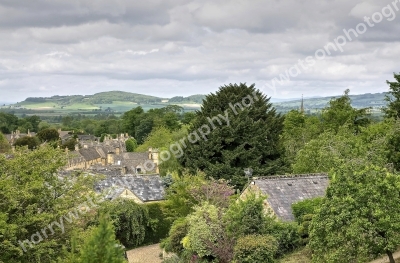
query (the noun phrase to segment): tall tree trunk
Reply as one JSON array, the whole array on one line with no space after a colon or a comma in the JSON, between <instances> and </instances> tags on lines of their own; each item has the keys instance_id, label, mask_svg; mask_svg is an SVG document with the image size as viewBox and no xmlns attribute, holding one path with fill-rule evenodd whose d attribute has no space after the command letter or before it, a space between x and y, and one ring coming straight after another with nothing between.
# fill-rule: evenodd
<instances>
[{"instance_id":1,"label":"tall tree trunk","mask_svg":"<svg viewBox=\"0 0 400 263\"><path fill-rule=\"evenodd\" d=\"M386 252L389 258L389 262L391 263L395 263L395 261L393 257L393 255L391 251L387 250Z\"/></svg>"}]
</instances>

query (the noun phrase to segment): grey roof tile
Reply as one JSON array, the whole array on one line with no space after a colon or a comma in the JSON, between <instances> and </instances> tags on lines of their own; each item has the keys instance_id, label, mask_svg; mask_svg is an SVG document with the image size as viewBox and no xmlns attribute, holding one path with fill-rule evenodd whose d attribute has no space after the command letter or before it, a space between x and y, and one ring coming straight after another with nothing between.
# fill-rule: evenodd
<instances>
[{"instance_id":1,"label":"grey roof tile","mask_svg":"<svg viewBox=\"0 0 400 263\"><path fill-rule=\"evenodd\" d=\"M329 183L328 175L324 174L305 174L303 175L279 176L256 178L258 179L253 180L255 185L260 189L262 193L267 195L267 201L278 217L279 218L285 221L292 221L295 219L293 215L291 205L299 201L312 198L324 196Z\"/></svg>"},{"instance_id":2,"label":"grey roof tile","mask_svg":"<svg viewBox=\"0 0 400 263\"><path fill-rule=\"evenodd\" d=\"M164 200L165 192L160 175L128 175L126 176L110 176L105 179L101 181L95 186L95 190L100 191L112 188L116 189L116 193L108 195L116 197L119 196L118 192L122 189L128 189L137 196L140 200L144 202L155 201L159 201Z\"/></svg>"}]
</instances>

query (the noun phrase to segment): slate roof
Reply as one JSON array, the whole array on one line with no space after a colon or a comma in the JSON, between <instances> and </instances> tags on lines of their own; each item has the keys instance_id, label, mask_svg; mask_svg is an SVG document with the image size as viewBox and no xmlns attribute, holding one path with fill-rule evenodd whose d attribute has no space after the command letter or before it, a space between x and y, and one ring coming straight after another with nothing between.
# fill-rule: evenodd
<instances>
[{"instance_id":1,"label":"slate roof","mask_svg":"<svg viewBox=\"0 0 400 263\"><path fill-rule=\"evenodd\" d=\"M60 138L64 138L72 136L71 134L68 134L72 131L59 131L59 136Z\"/></svg>"},{"instance_id":2,"label":"slate roof","mask_svg":"<svg viewBox=\"0 0 400 263\"><path fill-rule=\"evenodd\" d=\"M111 189L112 191L108 193L108 198L113 199L119 196L122 191L120 190L128 189L137 196L140 200L144 202L155 201L159 201L164 200L165 192L160 175L128 175L126 176L113 176L109 177L104 180L100 181L95 187L95 191L101 191Z\"/></svg>"},{"instance_id":3,"label":"slate roof","mask_svg":"<svg viewBox=\"0 0 400 263\"><path fill-rule=\"evenodd\" d=\"M260 189L262 193L267 195L267 201L273 210L277 217L285 221L294 221L295 219L293 215L291 206L292 204L302 200L309 199L317 197L321 197L325 195L329 182L328 176L325 174L305 174L301 175L279 176L268 177L264 177L253 180L255 185Z\"/></svg>"},{"instance_id":4,"label":"slate roof","mask_svg":"<svg viewBox=\"0 0 400 263\"><path fill-rule=\"evenodd\" d=\"M145 161L149 159L149 152L125 152L121 154L123 159L126 160L130 159L137 160L141 160Z\"/></svg>"},{"instance_id":5,"label":"slate roof","mask_svg":"<svg viewBox=\"0 0 400 263\"><path fill-rule=\"evenodd\" d=\"M13 139L17 140L15 139L22 138L28 136L28 134L24 133L15 134L15 133L13 134L6 134L4 135L6 139L10 142ZM36 136L36 133L34 132L30 132L30 136L32 137Z\"/></svg>"},{"instance_id":6,"label":"slate roof","mask_svg":"<svg viewBox=\"0 0 400 263\"><path fill-rule=\"evenodd\" d=\"M78 135L78 139L84 141L94 141L98 139L96 136L92 135Z\"/></svg>"},{"instance_id":7,"label":"slate roof","mask_svg":"<svg viewBox=\"0 0 400 263\"><path fill-rule=\"evenodd\" d=\"M79 150L79 152L83 158L87 161L94 160L100 158L101 158L101 156L97 150L95 148L91 147L92 148L83 148Z\"/></svg>"}]
</instances>

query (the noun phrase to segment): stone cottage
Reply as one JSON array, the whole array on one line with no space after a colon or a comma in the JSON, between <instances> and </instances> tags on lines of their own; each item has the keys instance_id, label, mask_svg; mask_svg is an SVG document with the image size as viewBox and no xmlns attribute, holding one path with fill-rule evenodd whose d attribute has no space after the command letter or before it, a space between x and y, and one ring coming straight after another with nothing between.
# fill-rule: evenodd
<instances>
[{"instance_id":1,"label":"stone cottage","mask_svg":"<svg viewBox=\"0 0 400 263\"><path fill-rule=\"evenodd\" d=\"M283 221L294 221L295 219L292 210L292 204L306 199L310 199L325 196L326 190L328 186L329 182L328 176L325 174L300 174L296 175L270 176L255 178L242 194L240 198L246 198L246 195L252 190L258 193L265 194L267 198L264 203L264 206L267 212L276 216Z\"/></svg>"}]
</instances>

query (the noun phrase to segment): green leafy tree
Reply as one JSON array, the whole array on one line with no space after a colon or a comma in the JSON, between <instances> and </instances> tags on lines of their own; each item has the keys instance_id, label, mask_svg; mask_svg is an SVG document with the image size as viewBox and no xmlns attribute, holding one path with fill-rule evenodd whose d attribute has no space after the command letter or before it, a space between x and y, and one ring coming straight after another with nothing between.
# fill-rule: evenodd
<instances>
[{"instance_id":1,"label":"green leafy tree","mask_svg":"<svg viewBox=\"0 0 400 263\"><path fill-rule=\"evenodd\" d=\"M65 153L51 147L41 147L35 151L30 151L22 148L16 150L13 158L7 159L2 155L0 155L0 201L0 261L10 263L24 262L43 263L50 263L63 253L62 246L67 246L70 240L72 230L82 231L92 209L96 209L96 202L94 196L91 192L96 177L90 177L77 175L65 176L61 181L57 173L66 164ZM63 229L53 224L53 231L49 231L49 224L56 222L60 225L61 217L64 223ZM82 210L78 209L82 203Z\"/></svg>"},{"instance_id":2,"label":"green leafy tree","mask_svg":"<svg viewBox=\"0 0 400 263\"><path fill-rule=\"evenodd\" d=\"M27 117L25 119L31 126L30 131L33 132L38 132L39 130L39 125L41 121L40 117L35 115Z\"/></svg>"},{"instance_id":3,"label":"green leafy tree","mask_svg":"<svg viewBox=\"0 0 400 263\"><path fill-rule=\"evenodd\" d=\"M78 143L76 139L72 138L70 139L68 139L64 144L63 143L61 148L63 149L68 148L68 150L73 151L75 150L75 147Z\"/></svg>"},{"instance_id":4,"label":"green leafy tree","mask_svg":"<svg viewBox=\"0 0 400 263\"><path fill-rule=\"evenodd\" d=\"M28 146L28 149L32 150L38 148L38 147L40 144L40 142L38 138L34 136L34 137L25 136L25 137L20 138L15 141L14 146Z\"/></svg>"},{"instance_id":5,"label":"green leafy tree","mask_svg":"<svg viewBox=\"0 0 400 263\"><path fill-rule=\"evenodd\" d=\"M220 180L205 180L204 174L198 172L197 176L193 176L185 174L181 176L173 175L173 182L166 190L166 196L165 209L170 219L174 220L178 218L185 217L194 211L194 206L199 205L204 202L207 202L220 208L226 208L230 204L234 191L232 187L228 185L226 181Z\"/></svg>"},{"instance_id":6,"label":"green leafy tree","mask_svg":"<svg viewBox=\"0 0 400 263\"><path fill-rule=\"evenodd\" d=\"M196 116L197 115L193 112L185 112L182 116L182 120L181 118L182 123L187 125L192 123L194 120Z\"/></svg>"},{"instance_id":7,"label":"green leafy tree","mask_svg":"<svg viewBox=\"0 0 400 263\"><path fill-rule=\"evenodd\" d=\"M282 123L283 119L274 109L269 99L252 85L242 84L231 84L221 87L216 93L206 96L201 110L196 113L196 118L189 130L189 136L192 141L187 143L184 156L178 160L193 173L197 170L204 171L208 177L230 180L237 188L242 188L246 181L243 170L244 168L251 167L254 171L254 175L266 175L277 174L280 170L282 165L281 150L279 143L279 137L283 127ZM206 133L210 129L209 135L198 135L202 132Z\"/></svg>"},{"instance_id":8,"label":"green leafy tree","mask_svg":"<svg viewBox=\"0 0 400 263\"><path fill-rule=\"evenodd\" d=\"M193 213L187 217L188 227L187 235L183 238L182 243L184 248L201 258L208 259L216 259L222 263L231 263L233 256L233 248L234 242L232 237L228 236L225 230L225 224L223 218L223 210L204 201L201 206L196 206Z\"/></svg>"},{"instance_id":9,"label":"green leafy tree","mask_svg":"<svg viewBox=\"0 0 400 263\"><path fill-rule=\"evenodd\" d=\"M42 142L46 141L48 142L55 141L59 140L59 134L57 130L53 128L48 128L43 130L42 130L36 135Z\"/></svg>"},{"instance_id":10,"label":"green leafy tree","mask_svg":"<svg viewBox=\"0 0 400 263\"><path fill-rule=\"evenodd\" d=\"M274 263L275 261L274 257L278 247L278 243L274 237L266 235L259 235L255 234L253 235L249 235L239 238L234 248L234 257L237 262L246 263Z\"/></svg>"},{"instance_id":11,"label":"green leafy tree","mask_svg":"<svg viewBox=\"0 0 400 263\"><path fill-rule=\"evenodd\" d=\"M193 211L193 207L198 203L191 193L191 189L201 187L205 181L204 177L200 174L194 177L189 175L184 174L183 176L179 176L174 174L173 177L173 184L169 186L166 190L166 200L165 205L167 214L170 219L174 220L181 217L185 217Z\"/></svg>"},{"instance_id":12,"label":"green leafy tree","mask_svg":"<svg viewBox=\"0 0 400 263\"><path fill-rule=\"evenodd\" d=\"M33 127L32 123L27 121L28 120L24 118L20 118L19 120L18 118L18 130L22 133L28 133L28 131L32 132L33 131Z\"/></svg>"},{"instance_id":13,"label":"green leafy tree","mask_svg":"<svg viewBox=\"0 0 400 263\"><path fill-rule=\"evenodd\" d=\"M281 139L284 147L285 151L286 162L290 165L294 163L295 158L298 152L311 140L316 138L322 131L322 126L321 121L318 117L314 116L307 116L297 110L292 110L285 115L284 126Z\"/></svg>"},{"instance_id":14,"label":"green leafy tree","mask_svg":"<svg viewBox=\"0 0 400 263\"><path fill-rule=\"evenodd\" d=\"M265 196L257 196L254 192L249 192L244 200L240 199L236 202L231 205L227 211L225 216L225 220L229 223L227 227L228 233L236 237L262 233L264 232L267 225L267 222L272 221L265 214L263 207L263 203L266 198Z\"/></svg>"},{"instance_id":15,"label":"green leafy tree","mask_svg":"<svg viewBox=\"0 0 400 263\"><path fill-rule=\"evenodd\" d=\"M138 145L137 146L137 141L133 138L131 138L127 140L126 141L125 143L127 152L134 152Z\"/></svg>"},{"instance_id":16,"label":"green leafy tree","mask_svg":"<svg viewBox=\"0 0 400 263\"><path fill-rule=\"evenodd\" d=\"M400 73L398 74L394 73L394 77L396 81L393 82L387 81L387 83L390 87L390 89L388 93L385 98L388 104L386 108L383 109L386 118L392 118L399 119L400 117Z\"/></svg>"},{"instance_id":17,"label":"green leafy tree","mask_svg":"<svg viewBox=\"0 0 400 263\"><path fill-rule=\"evenodd\" d=\"M41 131L45 129L51 128L51 125L46 121L41 121L38 126L39 131Z\"/></svg>"},{"instance_id":18,"label":"green leafy tree","mask_svg":"<svg viewBox=\"0 0 400 263\"><path fill-rule=\"evenodd\" d=\"M370 122L370 120L367 108L360 109L356 109L351 106L351 100L349 96L350 90L347 89L341 97L333 99L329 102L329 106L323 109L322 116L322 121L324 129L325 130L329 129L336 132L338 131L341 126L348 125L352 129L358 132L360 128L367 126Z\"/></svg>"},{"instance_id":19,"label":"green leafy tree","mask_svg":"<svg viewBox=\"0 0 400 263\"><path fill-rule=\"evenodd\" d=\"M184 153L182 147L176 147L180 145L177 142L183 138L187 137L187 132L186 127L182 127L182 128L178 130L172 131L166 127L162 126L153 129L144 142L135 149L136 152L141 152L148 151L149 148L157 149L161 154L164 150L170 152L170 157L168 158L158 156L161 161L159 166L161 175L165 176L169 173L178 172L180 175L182 171L182 167L177 159Z\"/></svg>"},{"instance_id":20,"label":"green leafy tree","mask_svg":"<svg viewBox=\"0 0 400 263\"><path fill-rule=\"evenodd\" d=\"M135 136L136 132L136 128L143 116L144 112L143 108L139 106L139 107L134 108L131 110L124 113L121 119L122 119L122 124L124 128L125 131L129 133L129 135L134 136Z\"/></svg>"},{"instance_id":21,"label":"green leafy tree","mask_svg":"<svg viewBox=\"0 0 400 263\"><path fill-rule=\"evenodd\" d=\"M388 122L384 122L370 125L366 127L361 127L360 132L356 134L346 126L341 126L337 132L330 130L326 131L305 145L304 148L297 153L293 167L294 173L312 173L327 172L347 161L359 158L367 158L372 164L384 166L392 160L395 161L398 155L390 155L389 152L395 152L400 146L396 144L391 143L391 139L396 140L397 135L399 130L398 125Z\"/></svg>"},{"instance_id":22,"label":"green leafy tree","mask_svg":"<svg viewBox=\"0 0 400 263\"><path fill-rule=\"evenodd\" d=\"M9 143L5 136L0 132L0 153L4 153L9 151L11 148Z\"/></svg>"},{"instance_id":23,"label":"green leafy tree","mask_svg":"<svg viewBox=\"0 0 400 263\"><path fill-rule=\"evenodd\" d=\"M174 221L169 232L169 234L167 238L162 241L161 246L163 248L168 252L176 253L177 255L181 255L184 251L184 246L183 248L182 242L183 238L187 235L188 229L188 224L186 218L178 218L178 219Z\"/></svg>"},{"instance_id":24,"label":"green leafy tree","mask_svg":"<svg viewBox=\"0 0 400 263\"><path fill-rule=\"evenodd\" d=\"M149 216L148 211L145 207L138 204L132 200L124 199L119 199L107 204L106 203L103 211L109 214L114 223L115 233L116 238L125 246L130 248L132 247L136 247L142 244L145 238L146 228L149 222Z\"/></svg>"},{"instance_id":25,"label":"green leafy tree","mask_svg":"<svg viewBox=\"0 0 400 263\"><path fill-rule=\"evenodd\" d=\"M399 175L390 173L386 169L371 165L366 161L359 159L335 168L330 175L331 179L324 201L311 223L310 228L310 240L309 245L313 252L313 262L360 262L367 262L382 253L386 253L389 257L391 263L395 263L392 253L400 246L400 205L399 201L400 195L399 187L400 183Z\"/></svg>"},{"instance_id":26,"label":"green leafy tree","mask_svg":"<svg viewBox=\"0 0 400 263\"><path fill-rule=\"evenodd\" d=\"M165 124L166 127L172 131L174 130L178 130L181 126L179 119L177 114L173 112L169 112L165 113L162 119Z\"/></svg>"},{"instance_id":27,"label":"green leafy tree","mask_svg":"<svg viewBox=\"0 0 400 263\"><path fill-rule=\"evenodd\" d=\"M126 262L124 258L124 253L122 249L115 238L113 226L110 220L103 216L100 220L99 226L94 230L92 235L86 242L81 252L81 256L79 261L82 263L121 263Z\"/></svg>"},{"instance_id":28,"label":"green leafy tree","mask_svg":"<svg viewBox=\"0 0 400 263\"><path fill-rule=\"evenodd\" d=\"M168 129L167 128L162 126L154 129L153 130L148 136L144 142L136 148L136 152L142 152L147 151L150 147L154 149L159 149L163 148L168 149L171 143L173 143L172 132Z\"/></svg>"},{"instance_id":29,"label":"green leafy tree","mask_svg":"<svg viewBox=\"0 0 400 263\"><path fill-rule=\"evenodd\" d=\"M7 113L3 112L0 112L0 132L4 133L5 134L9 134L13 131L15 131L18 127L18 117L12 114Z\"/></svg>"},{"instance_id":30,"label":"green leafy tree","mask_svg":"<svg viewBox=\"0 0 400 263\"><path fill-rule=\"evenodd\" d=\"M138 143L138 144L142 144L146 139L147 137L151 132L154 126L154 119L150 117L152 116L148 116L144 118L143 118L137 126L135 130L135 138L137 139Z\"/></svg>"}]
</instances>

